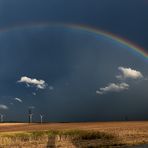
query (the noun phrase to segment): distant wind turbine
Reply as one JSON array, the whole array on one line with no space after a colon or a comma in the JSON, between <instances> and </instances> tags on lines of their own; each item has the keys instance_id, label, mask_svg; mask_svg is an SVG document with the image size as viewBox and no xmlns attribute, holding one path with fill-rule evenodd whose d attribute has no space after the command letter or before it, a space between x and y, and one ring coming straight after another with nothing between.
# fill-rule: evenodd
<instances>
[{"instance_id":1,"label":"distant wind turbine","mask_svg":"<svg viewBox=\"0 0 148 148\"><path fill-rule=\"evenodd\" d=\"M0 122L3 123L4 121L4 115L2 114L0 114Z\"/></svg>"},{"instance_id":2,"label":"distant wind turbine","mask_svg":"<svg viewBox=\"0 0 148 148\"><path fill-rule=\"evenodd\" d=\"M40 123L42 124L43 123L43 119L44 115L40 114Z\"/></svg>"},{"instance_id":3,"label":"distant wind turbine","mask_svg":"<svg viewBox=\"0 0 148 148\"><path fill-rule=\"evenodd\" d=\"M33 114L32 110L34 109L34 106L30 106L28 109L28 111L29 123L32 123Z\"/></svg>"}]
</instances>

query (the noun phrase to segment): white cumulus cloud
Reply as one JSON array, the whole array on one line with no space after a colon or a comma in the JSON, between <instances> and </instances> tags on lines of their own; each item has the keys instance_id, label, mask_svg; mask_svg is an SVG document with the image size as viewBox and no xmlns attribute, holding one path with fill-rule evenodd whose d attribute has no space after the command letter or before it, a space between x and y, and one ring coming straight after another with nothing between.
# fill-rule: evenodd
<instances>
[{"instance_id":1,"label":"white cumulus cloud","mask_svg":"<svg viewBox=\"0 0 148 148\"><path fill-rule=\"evenodd\" d=\"M15 98L13 99L21 103L23 102L22 99L18 98Z\"/></svg>"},{"instance_id":2,"label":"white cumulus cloud","mask_svg":"<svg viewBox=\"0 0 148 148\"><path fill-rule=\"evenodd\" d=\"M116 78L121 79L128 79L126 78L135 79L139 79L143 78L143 76L141 72L130 68L118 67L119 72L120 70L120 75L117 75Z\"/></svg>"},{"instance_id":3,"label":"white cumulus cloud","mask_svg":"<svg viewBox=\"0 0 148 148\"><path fill-rule=\"evenodd\" d=\"M100 89L96 91L96 93L101 95L104 94L108 93L109 92L119 92L129 89L129 85L126 83L116 83L118 84L114 83L110 83L109 85L103 88L100 88Z\"/></svg>"},{"instance_id":4,"label":"white cumulus cloud","mask_svg":"<svg viewBox=\"0 0 148 148\"><path fill-rule=\"evenodd\" d=\"M122 80L122 84L121 82L119 83L111 83L106 86L107 87L100 88L100 89L96 91L96 93L101 95L104 94L108 93L109 92L118 92L123 91L129 89L130 85L129 87L129 84L125 83L125 80L128 79L132 79L137 80L139 79L146 80L146 78L144 78L143 74L139 71L129 68L121 67L122 66L118 67L118 69L120 72L120 74L116 76L116 78Z\"/></svg>"},{"instance_id":5,"label":"white cumulus cloud","mask_svg":"<svg viewBox=\"0 0 148 148\"><path fill-rule=\"evenodd\" d=\"M24 77L20 77L22 78L17 82L22 83L26 83L29 88L31 84L32 85L38 88L39 89L45 89L47 85L44 80L38 80L35 78L30 78L26 76L22 76Z\"/></svg>"},{"instance_id":6,"label":"white cumulus cloud","mask_svg":"<svg viewBox=\"0 0 148 148\"><path fill-rule=\"evenodd\" d=\"M0 104L0 109L7 110L8 108L9 107L3 104Z\"/></svg>"}]
</instances>

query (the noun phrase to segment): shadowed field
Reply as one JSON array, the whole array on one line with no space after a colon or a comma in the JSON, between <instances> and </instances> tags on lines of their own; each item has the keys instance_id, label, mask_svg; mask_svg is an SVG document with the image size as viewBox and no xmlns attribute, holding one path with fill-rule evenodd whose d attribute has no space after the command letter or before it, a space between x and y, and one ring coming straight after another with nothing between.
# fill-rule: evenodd
<instances>
[{"instance_id":1,"label":"shadowed field","mask_svg":"<svg viewBox=\"0 0 148 148\"><path fill-rule=\"evenodd\" d=\"M20 145L26 147L34 147L38 145L38 146L43 147L68 147L68 146L72 148L79 147L88 147L86 146L95 147L115 147L130 146L135 145L144 144L148 143L148 122L140 121L142 122L103 122L81 123L53 123L39 124L17 123L7 123L0 124L0 146L8 146L13 145L15 146Z\"/></svg>"}]
</instances>

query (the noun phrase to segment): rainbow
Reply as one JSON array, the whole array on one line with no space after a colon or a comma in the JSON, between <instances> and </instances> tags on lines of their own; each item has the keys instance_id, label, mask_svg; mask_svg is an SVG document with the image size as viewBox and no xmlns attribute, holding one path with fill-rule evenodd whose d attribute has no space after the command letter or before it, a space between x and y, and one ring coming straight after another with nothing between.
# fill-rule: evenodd
<instances>
[{"instance_id":1,"label":"rainbow","mask_svg":"<svg viewBox=\"0 0 148 148\"><path fill-rule=\"evenodd\" d=\"M0 29L0 33L5 32L13 31L25 28L26 28L43 27L41 28L55 26L62 27L62 26L64 27L80 30L101 35L117 42L122 44L126 46L131 50L137 53L141 56L142 56L148 60L148 52L144 49L133 43L127 40L117 36L109 32L106 32L89 26L81 25L71 24L55 23L31 23L27 24L22 24L24 25L20 24L21 25L13 26L9 27Z\"/></svg>"}]
</instances>

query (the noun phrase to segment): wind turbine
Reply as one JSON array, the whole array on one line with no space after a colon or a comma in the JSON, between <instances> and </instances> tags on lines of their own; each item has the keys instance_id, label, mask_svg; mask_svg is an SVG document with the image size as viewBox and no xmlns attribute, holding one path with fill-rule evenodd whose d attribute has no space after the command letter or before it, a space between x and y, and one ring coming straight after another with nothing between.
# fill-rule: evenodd
<instances>
[{"instance_id":1,"label":"wind turbine","mask_svg":"<svg viewBox=\"0 0 148 148\"><path fill-rule=\"evenodd\" d=\"M33 113L32 112L34 111L32 111L34 108L34 106L30 106L28 109L28 111L29 123L32 123Z\"/></svg>"},{"instance_id":2,"label":"wind turbine","mask_svg":"<svg viewBox=\"0 0 148 148\"><path fill-rule=\"evenodd\" d=\"M3 123L4 121L4 115L2 114L0 114L0 122Z\"/></svg>"},{"instance_id":3,"label":"wind turbine","mask_svg":"<svg viewBox=\"0 0 148 148\"><path fill-rule=\"evenodd\" d=\"M43 123L43 119L44 115L40 114L40 123L42 124Z\"/></svg>"}]
</instances>

